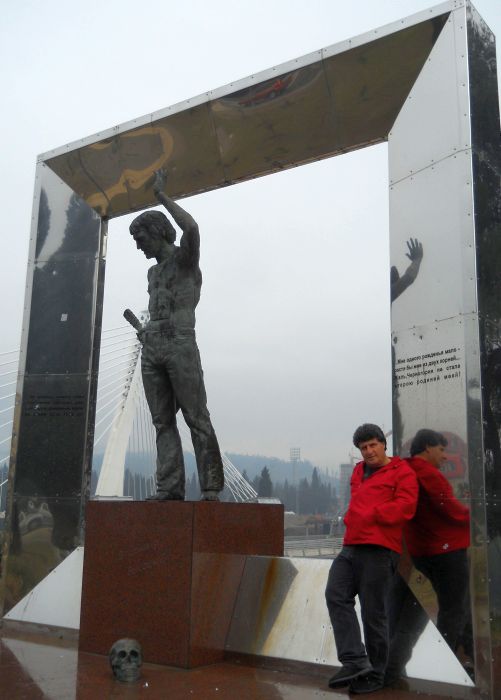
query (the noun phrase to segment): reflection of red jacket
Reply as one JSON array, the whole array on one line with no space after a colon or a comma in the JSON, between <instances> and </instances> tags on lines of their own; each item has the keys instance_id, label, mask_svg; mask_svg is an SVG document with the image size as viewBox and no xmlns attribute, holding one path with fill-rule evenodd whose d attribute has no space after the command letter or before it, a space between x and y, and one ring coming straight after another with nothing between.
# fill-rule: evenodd
<instances>
[{"instance_id":1,"label":"reflection of red jacket","mask_svg":"<svg viewBox=\"0 0 501 700\"><path fill-rule=\"evenodd\" d=\"M425 460L418 457L414 457L407 460L409 464L415 472L419 482L419 498L415 518L406 525L404 533L409 552L413 556L431 556L468 547L470 543L470 523L469 509L458 500L454 495L452 487L446 477L435 467Z\"/></svg>"},{"instance_id":2,"label":"reflection of red jacket","mask_svg":"<svg viewBox=\"0 0 501 700\"><path fill-rule=\"evenodd\" d=\"M415 475L406 462L397 457L393 457L388 464L378 469L367 479L363 481L364 463L360 462L355 466L351 479L351 497L349 507L344 519L346 530L344 545L369 544L380 545L401 553L402 549L402 534L404 523L415 514L418 492L418 487Z\"/></svg>"}]
</instances>

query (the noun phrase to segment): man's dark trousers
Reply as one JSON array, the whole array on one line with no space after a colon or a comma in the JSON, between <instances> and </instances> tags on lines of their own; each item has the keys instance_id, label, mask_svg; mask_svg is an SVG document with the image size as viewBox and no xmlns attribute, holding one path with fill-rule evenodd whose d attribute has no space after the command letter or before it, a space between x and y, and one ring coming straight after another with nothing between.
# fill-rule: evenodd
<instances>
[{"instance_id":1,"label":"man's dark trousers","mask_svg":"<svg viewBox=\"0 0 501 700\"><path fill-rule=\"evenodd\" d=\"M391 550L378 545L353 545L344 547L333 563L330 570L325 595L336 644L338 658L344 666L366 667L368 657L375 675L382 680L388 663L389 641L388 607L387 600L398 562L399 555ZM360 628L354 607L356 594L359 597L366 649L362 642Z\"/></svg>"}]
</instances>

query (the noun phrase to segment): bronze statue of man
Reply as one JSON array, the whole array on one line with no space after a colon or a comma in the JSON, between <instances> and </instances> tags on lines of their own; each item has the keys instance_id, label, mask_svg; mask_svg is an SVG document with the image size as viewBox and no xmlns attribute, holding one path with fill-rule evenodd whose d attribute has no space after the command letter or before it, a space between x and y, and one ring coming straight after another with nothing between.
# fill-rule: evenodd
<instances>
[{"instance_id":1,"label":"bronze statue of man","mask_svg":"<svg viewBox=\"0 0 501 700\"><path fill-rule=\"evenodd\" d=\"M199 262L199 250L200 242L198 225L192 217L164 193L166 176L164 171L156 171L153 192L183 232L179 246L175 246L176 230L165 214L159 211L144 212L131 223L130 230L137 247L148 259L156 258L157 264L148 269L149 321L139 334L142 345L141 369L145 393L156 431L157 455L157 492L150 500L185 500L185 474L182 447L176 421L176 413L180 408L191 433L203 500L217 500L224 483L222 459L208 409L200 358L195 336L195 308L199 302L202 278Z\"/></svg>"}]
</instances>

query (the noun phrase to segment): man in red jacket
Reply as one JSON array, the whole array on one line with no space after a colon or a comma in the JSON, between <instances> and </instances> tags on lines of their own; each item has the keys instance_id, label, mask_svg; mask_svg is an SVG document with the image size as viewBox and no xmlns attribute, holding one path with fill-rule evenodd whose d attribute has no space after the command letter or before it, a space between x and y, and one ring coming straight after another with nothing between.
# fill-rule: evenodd
<instances>
[{"instance_id":1,"label":"man in red jacket","mask_svg":"<svg viewBox=\"0 0 501 700\"><path fill-rule=\"evenodd\" d=\"M352 693L368 693L382 689L388 659L389 641L387 593L393 580L402 548L402 535L405 522L412 518L416 508L418 493L417 479L412 469L398 457L386 456L386 440L380 426L365 423L354 432L353 444L360 450L363 460L355 466L351 479L351 499L344 519L346 530L342 550L331 565L325 595L334 634L338 657L343 667L329 680L329 687L338 688L349 685ZM359 598L366 646L362 643L360 628L354 607L356 594Z\"/></svg>"},{"instance_id":2,"label":"man in red jacket","mask_svg":"<svg viewBox=\"0 0 501 700\"><path fill-rule=\"evenodd\" d=\"M467 655L473 657L469 595L469 574L466 548L470 545L470 510L455 497L451 484L440 471L440 467L447 459L445 452L447 441L442 434L428 429L422 429L417 432L411 444L409 464L416 474L419 485L419 498L415 518L406 524L404 533L408 549L416 568L429 579L437 595L438 607L437 628L455 653L461 643Z\"/></svg>"}]
</instances>

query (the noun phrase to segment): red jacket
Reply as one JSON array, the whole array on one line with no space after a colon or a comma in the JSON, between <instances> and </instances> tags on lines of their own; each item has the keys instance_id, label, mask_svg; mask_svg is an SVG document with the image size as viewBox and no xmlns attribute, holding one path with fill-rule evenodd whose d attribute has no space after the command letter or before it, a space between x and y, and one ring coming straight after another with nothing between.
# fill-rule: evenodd
<instances>
[{"instance_id":1,"label":"red jacket","mask_svg":"<svg viewBox=\"0 0 501 700\"><path fill-rule=\"evenodd\" d=\"M404 523L413 517L416 508L418 493L418 486L415 474L405 461L397 457L393 457L388 464L378 469L367 479L363 481L364 463L360 462L355 466L351 479L351 497L349 507L344 519L346 529L344 545L369 544L381 545L399 553L402 553L402 536Z\"/></svg>"},{"instance_id":2,"label":"red jacket","mask_svg":"<svg viewBox=\"0 0 501 700\"><path fill-rule=\"evenodd\" d=\"M470 518L469 509L458 500L454 495L452 487L448 480L438 469L425 460L418 457L408 458L409 464L415 472L419 483L419 498L415 518L406 525L404 533L408 549L411 556L431 556L468 547L470 543Z\"/></svg>"}]
</instances>

